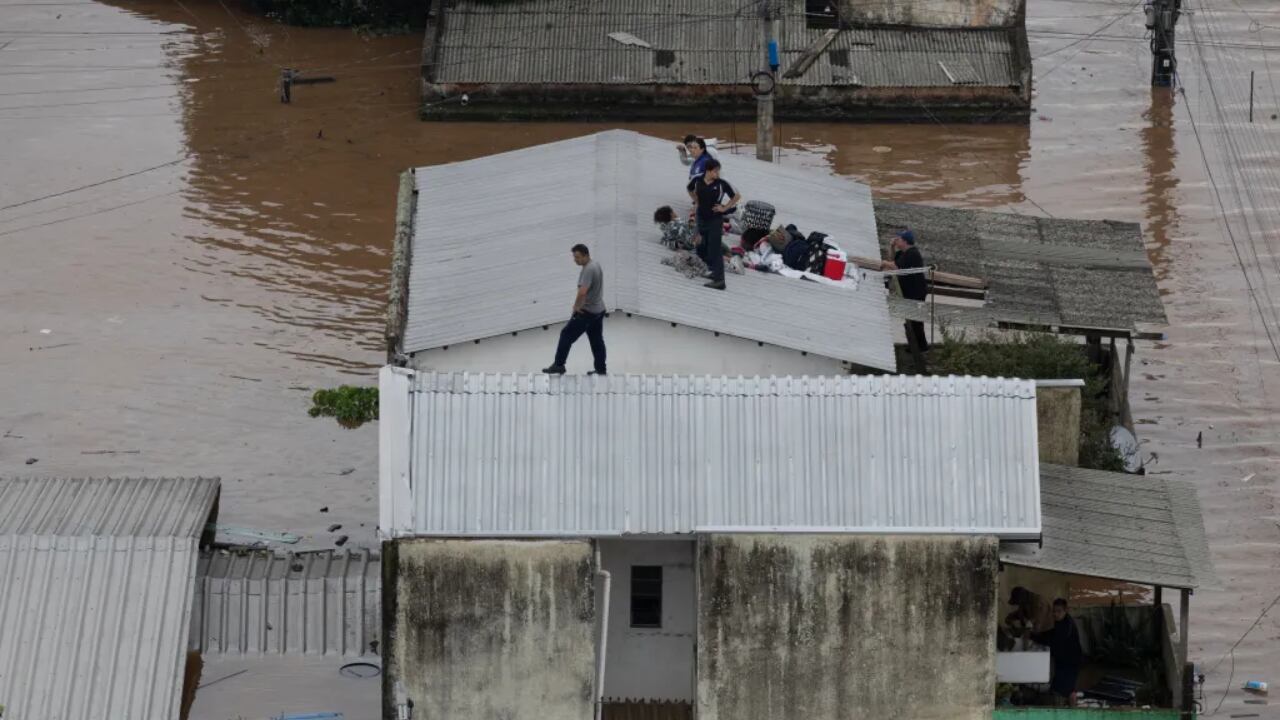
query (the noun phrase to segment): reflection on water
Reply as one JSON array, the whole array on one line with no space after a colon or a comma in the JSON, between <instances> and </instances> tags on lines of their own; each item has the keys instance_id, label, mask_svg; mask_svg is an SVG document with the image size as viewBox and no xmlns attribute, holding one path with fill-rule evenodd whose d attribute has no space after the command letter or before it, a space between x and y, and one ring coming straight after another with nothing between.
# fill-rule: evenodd
<instances>
[{"instance_id":1,"label":"reflection on water","mask_svg":"<svg viewBox=\"0 0 1280 720\"><path fill-rule=\"evenodd\" d=\"M1179 181L1175 172L1177 153L1174 141L1173 112L1176 96L1169 88L1151 88L1151 106L1145 117L1149 124L1140 131L1144 156L1147 179L1144 201L1146 213L1146 229L1149 237L1148 250L1158 283L1168 277L1169 270L1168 251L1171 237L1178 229L1178 216L1174 198Z\"/></svg>"}]
</instances>

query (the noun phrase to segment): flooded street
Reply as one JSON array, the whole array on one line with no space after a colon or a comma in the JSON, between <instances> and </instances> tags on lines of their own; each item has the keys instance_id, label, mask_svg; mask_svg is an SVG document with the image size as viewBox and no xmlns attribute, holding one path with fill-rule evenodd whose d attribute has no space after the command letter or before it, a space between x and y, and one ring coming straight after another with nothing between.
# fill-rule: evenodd
<instances>
[{"instance_id":1,"label":"flooded street","mask_svg":"<svg viewBox=\"0 0 1280 720\"><path fill-rule=\"evenodd\" d=\"M352 545L372 545L377 514L377 426L349 430L306 415L314 388L374 383L380 364L397 176L406 167L465 159L597 131L602 124L427 124L416 119L419 36L373 38L349 31L285 28L218 2L0 2L0 476L215 475L222 477L221 522L303 535L300 547L331 547L337 535L350 535ZM1131 400L1149 470L1196 482L1222 590L1197 592L1192 601L1191 657L1205 664L1208 711L1246 678L1280 682L1280 610L1273 610L1228 657L1224 655L1280 592L1280 511L1276 507L1280 347L1280 237L1280 101L1270 61L1280 48L1280 10L1263 0L1203 9L1179 23L1179 59L1186 96L1149 88L1150 58L1139 4L1080 0L1031 0L1027 17L1038 92L1029 126L782 124L781 163L830 169L869 183L880 197L1067 217L1142 222L1171 324L1166 342L1138 344ZM731 144L753 139L752 125L627 125L673 139L693 130ZM296 86L287 106L276 95L281 67L337 78L333 84ZM1248 118L1248 72L1256 71L1254 124ZM1249 708L1233 690L1218 713Z\"/></svg>"}]
</instances>

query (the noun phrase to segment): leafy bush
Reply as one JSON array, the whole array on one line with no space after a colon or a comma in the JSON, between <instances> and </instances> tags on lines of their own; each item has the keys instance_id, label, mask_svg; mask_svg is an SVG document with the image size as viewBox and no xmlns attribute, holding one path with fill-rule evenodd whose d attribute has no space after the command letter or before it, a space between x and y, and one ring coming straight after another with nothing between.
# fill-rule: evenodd
<instances>
[{"instance_id":1,"label":"leafy bush","mask_svg":"<svg viewBox=\"0 0 1280 720\"><path fill-rule=\"evenodd\" d=\"M430 3L413 0L251 0L252 7L260 13L287 24L301 26L338 26L376 29L381 30L393 29L407 33L411 27L419 27L425 25L425 12Z\"/></svg>"},{"instance_id":2,"label":"leafy bush","mask_svg":"<svg viewBox=\"0 0 1280 720\"><path fill-rule=\"evenodd\" d=\"M1021 333L1009 335L980 334L971 338L963 331L955 332L943 327L942 342L932 345L927 357L930 372L941 375L947 374L998 377L1014 377L1033 380L1054 379L1084 379L1081 413L1080 467L1123 472L1124 460L1109 440L1112 423L1106 399L1107 385L1102 369L1090 362L1082 345L1046 333Z\"/></svg>"},{"instance_id":3,"label":"leafy bush","mask_svg":"<svg viewBox=\"0 0 1280 720\"><path fill-rule=\"evenodd\" d=\"M333 389L322 389L313 394L313 407L308 411L311 417L327 416L336 418L341 426L354 429L366 422L378 419L379 399L377 388L344 386Z\"/></svg>"}]
</instances>

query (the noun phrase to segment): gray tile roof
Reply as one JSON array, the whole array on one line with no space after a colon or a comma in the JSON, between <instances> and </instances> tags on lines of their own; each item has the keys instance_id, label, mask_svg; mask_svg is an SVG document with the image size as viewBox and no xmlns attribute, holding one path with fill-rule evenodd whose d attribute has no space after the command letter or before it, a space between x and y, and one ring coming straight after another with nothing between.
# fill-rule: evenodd
<instances>
[{"instance_id":1,"label":"gray tile roof","mask_svg":"<svg viewBox=\"0 0 1280 720\"><path fill-rule=\"evenodd\" d=\"M939 270L984 278L989 284L987 303L981 309L937 303L933 309L938 321L965 326L993 326L1002 322L1101 329L1131 332L1165 326L1167 320L1152 268L1143 245L1141 229L1137 223L1040 218L1014 214L944 208L877 200L874 207L882 247L900 230L912 228L927 262ZM928 321L930 309L925 305L893 297L890 302L893 315Z\"/></svg>"},{"instance_id":2,"label":"gray tile roof","mask_svg":"<svg viewBox=\"0 0 1280 720\"><path fill-rule=\"evenodd\" d=\"M511 3L461 0L447 10L434 81L447 84L741 84L760 67L760 25L755 13L756 3L737 0L663 0L638 4L633 0L598 0L588 3L542 0ZM843 31L801 78L780 80L783 86L947 87L959 84L1004 88L1021 83L1016 61L1017 34L1006 29L863 28ZM803 0L785 0L779 27L782 73L826 30L806 27ZM619 31L629 33L650 45L623 44L608 36Z\"/></svg>"},{"instance_id":3,"label":"gray tile roof","mask_svg":"<svg viewBox=\"0 0 1280 720\"><path fill-rule=\"evenodd\" d=\"M800 532L962 534L1035 539L1041 532L1035 389L1031 381L961 377L865 376L748 378L665 376L570 376L418 373L386 367L381 376L382 419L381 532L398 535L578 537L709 532Z\"/></svg>"},{"instance_id":4,"label":"gray tile roof","mask_svg":"<svg viewBox=\"0 0 1280 720\"><path fill-rule=\"evenodd\" d=\"M1150 475L1138 476L1047 464L1041 464L1041 490L1043 521L1042 548L1029 544L1011 544L1002 549L1002 560L1009 564L1136 583L1179 588L1215 588L1218 584L1210 558L1195 488L1191 484Z\"/></svg>"},{"instance_id":5,"label":"gray tile roof","mask_svg":"<svg viewBox=\"0 0 1280 720\"><path fill-rule=\"evenodd\" d=\"M171 720L179 716L198 539L218 495L217 479L110 479L76 480L0 479L0 664L0 703L13 718Z\"/></svg>"},{"instance_id":6,"label":"gray tile roof","mask_svg":"<svg viewBox=\"0 0 1280 720\"><path fill-rule=\"evenodd\" d=\"M564 322L578 272L567 251L574 243L586 243L605 272L605 302L608 308L886 370L895 369L886 293L881 283L862 282L853 290L758 273L728 276L728 291L709 290L660 263L668 255L650 218L659 205L687 208L687 170L677 159L672 141L616 130L472 160L416 169L418 193L403 350L410 353ZM803 231L827 231L852 255L877 253L870 189L864 185L823 172L758 161L753 157L721 153L723 176L747 199L762 199L777 207L776 223L796 223Z\"/></svg>"}]
</instances>

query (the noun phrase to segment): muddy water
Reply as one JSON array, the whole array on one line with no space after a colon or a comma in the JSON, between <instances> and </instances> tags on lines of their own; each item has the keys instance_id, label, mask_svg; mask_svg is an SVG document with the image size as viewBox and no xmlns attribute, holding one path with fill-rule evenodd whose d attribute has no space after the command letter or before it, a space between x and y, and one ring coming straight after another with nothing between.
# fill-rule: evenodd
<instances>
[{"instance_id":1,"label":"muddy water","mask_svg":"<svg viewBox=\"0 0 1280 720\"><path fill-rule=\"evenodd\" d=\"M463 159L594 131L602 126L566 124L422 124L415 119L417 37L363 38L348 31L284 29L214 2L54 2L0 4L0 431L0 475L215 474L224 478L223 522L300 533L306 546L326 546L345 533L354 545L372 543L376 509L376 431L371 426L352 431L305 416L311 389L343 383L371 383L377 366L397 173L405 167ZM1266 330L1280 342L1280 318L1269 298L1280 290L1280 267L1269 246L1275 239L1280 104L1265 47L1280 48L1280 12L1259 0L1197 14L1198 30L1180 52L1186 97L1148 88L1149 61L1140 18L1130 3L1030 0L1030 23L1037 78L1036 109L1030 127L783 125L780 162L829 169L867 181L883 197L1071 217L1142 221L1171 322L1168 341L1140 345L1133 390L1134 409L1153 471L1196 482L1224 590L1195 594L1191 652L1210 667L1210 710L1227 687L1230 662L1214 665L1280 590L1274 429L1278 362ZM1280 614L1273 612L1235 649L1235 677L1280 680ZM337 77L335 84L296 86L292 105L279 103L275 83L282 65ZM750 139L750 126L629 126L673 138L693 130L732 142ZM1255 124L1247 125L1247 70L1257 71ZM1220 712L1247 707L1233 691ZM1220 190L1214 194L1203 156Z\"/></svg>"}]
</instances>

